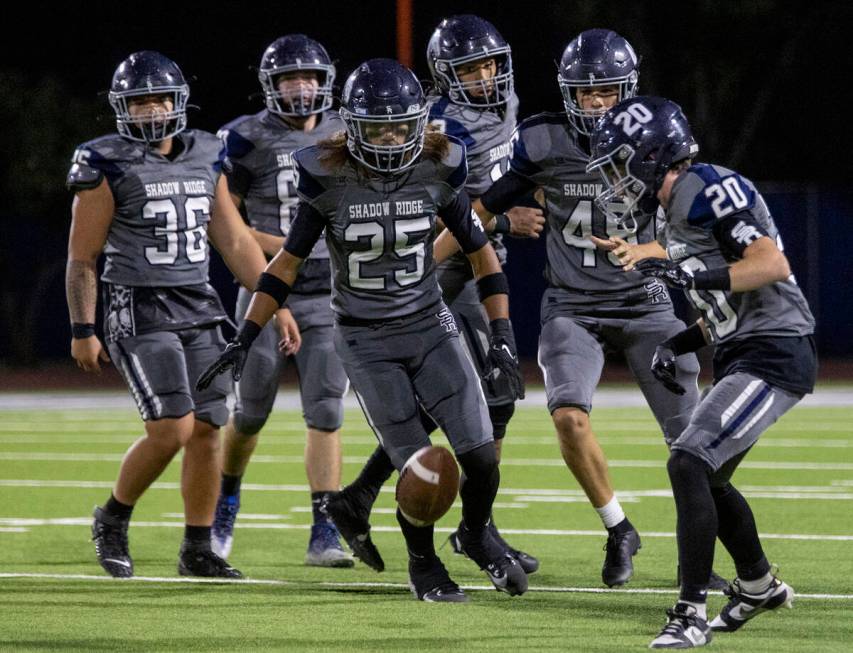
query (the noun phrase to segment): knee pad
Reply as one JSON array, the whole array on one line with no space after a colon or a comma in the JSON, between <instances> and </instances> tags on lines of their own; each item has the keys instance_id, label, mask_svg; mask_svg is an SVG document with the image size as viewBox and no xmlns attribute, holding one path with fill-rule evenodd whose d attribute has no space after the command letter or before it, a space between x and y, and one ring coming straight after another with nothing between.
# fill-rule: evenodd
<instances>
[{"instance_id":1,"label":"knee pad","mask_svg":"<svg viewBox=\"0 0 853 653\"><path fill-rule=\"evenodd\" d=\"M241 412L235 412L233 416L233 423L237 432L243 435L249 436L256 435L262 429L266 422L268 416L258 417L260 416L251 416Z\"/></svg>"},{"instance_id":2,"label":"knee pad","mask_svg":"<svg viewBox=\"0 0 853 653\"><path fill-rule=\"evenodd\" d=\"M457 456L464 475L467 479L487 479L498 472L498 465L496 451L493 443L489 442L472 450Z\"/></svg>"},{"instance_id":3,"label":"knee pad","mask_svg":"<svg viewBox=\"0 0 853 653\"><path fill-rule=\"evenodd\" d=\"M323 397L306 402L307 404L303 410L303 414L307 427L313 429L330 432L340 429L343 419L343 404L341 398L337 397Z\"/></svg>"},{"instance_id":4,"label":"knee pad","mask_svg":"<svg viewBox=\"0 0 853 653\"><path fill-rule=\"evenodd\" d=\"M515 402L506 404L493 405L488 406L489 414L493 430L493 439L498 440L505 438L507 426L515 411Z\"/></svg>"},{"instance_id":5,"label":"knee pad","mask_svg":"<svg viewBox=\"0 0 853 653\"><path fill-rule=\"evenodd\" d=\"M711 468L702 460L688 452L680 450L673 450L671 453L667 463L667 471L674 486L677 481L694 479L703 475L710 478L711 472Z\"/></svg>"}]
</instances>

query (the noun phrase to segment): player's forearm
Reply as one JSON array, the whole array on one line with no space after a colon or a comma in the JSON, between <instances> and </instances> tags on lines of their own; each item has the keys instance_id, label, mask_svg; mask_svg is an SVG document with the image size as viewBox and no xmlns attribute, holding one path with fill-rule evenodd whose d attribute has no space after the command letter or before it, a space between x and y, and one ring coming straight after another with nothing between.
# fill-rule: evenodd
<instances>
[{"instance_id":1,"label":"player's forearm","mask_svg":"<svg viewBox=\"0 0 853 653\"><path fill-rule=\"evenodd\" d=\"M482 304L486 312L490 322L496 319L509 319L508 294L495 294L482 299Z\"/></svg>"},{"instance_id":2,"label":"player's forearm","mask_svg":"<svg viewBox=\"0 0 853 653\"><path fill-rule=\"evenodd\" d=\"M94 324L97 301L97 271L95 262L69 259L66 269L65 287L70 319L72 323Z\"/></svg>"},{"instance_id":3,"label":"player's forearm","mask_svg":"<svg viewBox=\"0 0 853 653\"><path fill-rule=\"evenodd\" d=\"M257 287L253 293L245 318L261 326L266 324L285 301L295 281L302 260L282 249L268 264Z\"/></svg>"},{"instance_id":4,"label":"player's forearm","mask_svg":"<svg viewBox=\"0 0 853 653\"><path fill-rule=\"evenodd\" d=\"M261 248L264 254L270 257L274 257L282 247L285 241L284 237L266 233L253 228L250 229L252 236Z\"/></svg>"},{"instance_id":5,"label":"player's forearm","mask_svg":"<svg viewBox=\"0 0 853 653\"><path fill-rule=\"evenodd\" d=\"M492 246L488 244L469 255L481 300L490 321L497 319L509 317L508 300L508 283Z\"/></svg>"},{"instance_id":6,"label":"player's forearm","mask_svg":"<svg viewBox=\"0 0 853 653\"><path fill-rule=\"evenodd\" d=\"M666 251L657 241L650 241L650 242L638 244L632 246L632 258L634 262L647 258L660 258L664 259L669 257Z\"/></svg>"},{"instance_id":7,"label":"player's forearm","mask_svg":"<svg viewBox=\"0 0 853 653\"><path fill-rule=\"evenodd\" d=\"M220 248L220 252L226 265L242 285L249 290L253 290L260 275L266 267L266 260L259 244L252 238L247 228L244 233L236 237L232 245Z\"/></svg>"}]
</instances>

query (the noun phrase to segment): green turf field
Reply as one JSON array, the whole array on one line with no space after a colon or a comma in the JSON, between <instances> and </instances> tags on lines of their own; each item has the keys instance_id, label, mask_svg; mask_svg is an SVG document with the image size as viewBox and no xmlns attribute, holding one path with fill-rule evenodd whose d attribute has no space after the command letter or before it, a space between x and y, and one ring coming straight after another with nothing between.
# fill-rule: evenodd
<instances>
[{"instance_id":1,"label":"green turf field","mask_svg":"<svg viewBox=\"0 0 853 653\"><path fill-rule=\"evenodd\" d=\"M277 413L267 426L244 484L243 507L230 561L251 579L241 583L191 583L178 578L175 566L182 530L178 461L139 502L129 533L138 579L129 582L107 579L96 562L89 536L91 507L106 500L124 450L142 429L132 409L0 411L0 650L156 651L285 649L290 650L565 650L601 651L642 650L663 624L664 610L675 601L674 511L665 469L666 451L648 409L596 408L592 422L603 444L623 506L644 537L634 579L624 591L601 591L600 574L604 536L598 518L561 462L547 411L533 407L518 410L505 443L501 487L495 510L497 524L510 542L541 557L542 565L525 596L513 598L486 588L487 578L469 561L444 550L439 551L455 581L471 589L466 606L417 603L407 591L404 546L393 515L393 486L386 487L374 516L374 538L386 560L387 571L379 575L360 563L350 570L319 570L302 566L311 518L302 462L303 427L299 411ZM798 593L794 610L763 615L735 634L715 636L710 651L853 651L853 407L823 408L798 407L765 434L734 479L752 503L768 556ZM353 477L375 442L360 413L349 410L345 424L345 482ZM438 525L437 540L444 538L460 517L458 504ZM724 551L719 549L715 569L729 576L734 570ZM712 614L724 601L715 594L708 605Z\"/></svg>"}]
</instances>

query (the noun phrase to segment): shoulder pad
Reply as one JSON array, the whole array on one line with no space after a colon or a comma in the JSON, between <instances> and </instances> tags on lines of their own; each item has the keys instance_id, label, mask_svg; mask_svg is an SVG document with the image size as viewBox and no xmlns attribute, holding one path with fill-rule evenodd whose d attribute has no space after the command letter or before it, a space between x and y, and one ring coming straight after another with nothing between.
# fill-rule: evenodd
<instances>
[{"instance_id":1,"label":"shoulder pad","mask_svg":"<svg viewBox=\"0 0 853 653\"><path fill-rule=\"evenodd\" d=\"M215 135L209 132L202 130L186 130L179 135L178 138L183 137L188 140L188 146L190 146L207 161L210 161L213 169L217 173L221 172L226 158L225 152L225 148L221 140Z\"/></svg>"},{"instance_id":2,"label":"shoulder pad","mask_svg":"<svg viewBox=\"0 0 853 653\"><path fill-rule=\"evenodd\" d=\"M558 130L564 130L568 122L566 115L548 112L535 115L521 122L513 135L514 148L512 157L510 162L512 170L525 177L531 177L542 169L542 163L552 151L551 144L553 140L552 132Z\"/></svg>"},{"instance_id":3,"label":"shoulder pad","mask_svg":"<svg viewBox=\"0 0 853 653\"><path fill-rule=\"evenodd\" d=\"M297 193L300 198L310 203L318 198L326 189L322 182L323 178L329 174L323 168L318 158L319 150L318 146L307 146L296 151L291 155L294 166L294 172L297 178Z\"/></svg>"},{"instance_id":4,"label":"shoulder pad","mask_svg":"<svg viewBox=\"0 0 853 653\"><path fill-rule=\"evenodd\" d=\"M460 121L447 115L447 108L453 106L447 97L439 97L430 107L428 119L431 126L441 132L454 137L462 141L467 148L474 147L475 141L468 128Z\"/></svg>"},{"instance_id":5,"label":"shoulder pad","mask_svg":"<svg viewBox=\"0 0 853 653\"><path fill-rule=\"evenodd\" d=\"M241 133L241 128L247 120L253 116L242 116L224 125L217 133L217 137L224 143L226 156L231 159L239 159L244 157L252 151L256 147L253 143Z\"/></svg>"},{"instance_id":6,"label":"shoulder pad","mask_svg":"<svg viewBox=\"0 0 853 653\"><path fill-rule=\"evenodd\" d=\"M756 193L749 183L737 173L722 167L705 164L694 164L688 168L684 176L676 182L677 186L672 190L676 197L673 203L673 210L686 215L687 220L691 225L709 229L719 220L735 213L753 208L756 202Z\"/></svg>"},{"instance_id":7,"label":"shoulder pad","mask_svg":"<svg viewBox=\"0 0 853 653\"><path fill-rule=\"evenodd\" d=\"M123 174L121 162L130 161L138 156L137 147L133 144L126 141L117 135L108 135L82 144L75 151L72 157L72 164L66 179L66 185L69 190L76 191L89 189L97 187L105 177L111 180L119 177Z\"/></svg>"}]
</instances>

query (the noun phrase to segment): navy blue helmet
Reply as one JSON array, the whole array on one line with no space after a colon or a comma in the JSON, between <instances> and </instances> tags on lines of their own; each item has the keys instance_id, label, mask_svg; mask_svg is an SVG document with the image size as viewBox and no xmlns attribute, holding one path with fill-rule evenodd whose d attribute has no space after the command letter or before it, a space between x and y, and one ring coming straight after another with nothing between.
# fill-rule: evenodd
<instances>
[{"instance_id":1,"label":"navy blue helmet","mask_svg":"<svg viewBox=\"0 0 853 653\"><path fill-rule=\"evenodd\" d=\"M595 199L596 204L605 214L616 219L619 223L638 212L648 213L657 207L657 193L668 170L675 164L694 157L700 149L692 135L688 121L678 104L660 97L640 96L624 100L611 108L597 124L591 139L592 158L586 172L599 171L606 189ZM619 210L618 214L613 210L616 206Z\"/></svg>"},{"instance_id":2,"label":"navy blue helmet","mask_svg":"<svg viewBox=\"0 0 853 653\"><path fill-rule=\"evenodd\" d=\"M186 128L187 118L186 112L189 95L189 87L180 69L174 61L155 51L141 51L132 54L119 64L114 73L108 99L116 115L117 130L122 136L136 141L157 142L176 135ZM172 106L170 111L153 110L145 114L131 115L130 104L135 96L168 96Z\"/></svg>"},{"instance_id":3,"label":"navy blue helmet","mask_svg":"<svg viewBox=\"0 0 853 653\"><path fill-rule=\"evenodd\" d=\"M267 108L278 115L302 117L322 112L331 107L333 99L332 87L337 71L325 49L320 43L302 34L291 34L279 38L269 45L263 54L259 67L258 76L264 95ZM317 87L305 82L297 89L289 89L283 92L277 85L281 76L296 75L302 72L312 72L316 75Z\"/></svg>"},{"instance_id":4,"label":"navy blue helmet","mask_svg":"<svg viewBox=\"0 0 853 653\"><path fill-rule=\"evenodd\" d=\"M587 135L591 134L596 122L605 111L599 109L584 110L578 103L577 89L613 85L618 86L618 102L636 95L639 72L639 61L629 42L612 30L602 29L592 29L583 32L570 42L564 50L559 66L558 83L563 96L565 109L572 124L580 133Z\"/></svg>"},{"instance_id":5,"label":"navy blue helmet","mask_svg":"<svg viewBox=\"0 0 853 653\"><path fill-rule=\"evenodd\" d=\"M459 15L442 20L430 39L427 49L427 63L437 90L456 104L478 107L493 107L505 105L513 91L513 72L510 47L495 27L487 21L475 15ZM460 80L458 67L487 59L493 59L495 63L495 75L488 79L480 79L464 82Z\"/></svg>"},{"instance_id":6,"label":"navy blue helmet","mask_svg":"<svg viewBox=\"0 0 853 653\"><path fill-rule=\"evenodd\" d=\"M348 149L356 159L372 170L384 173L394 173L406 168L416 161L423 148L428 108L422 88L417 78L409 69L392 59L376 58L362 63L347 79L342 93L340 114L346 126Z\"/></svg>"}]
</instances>

